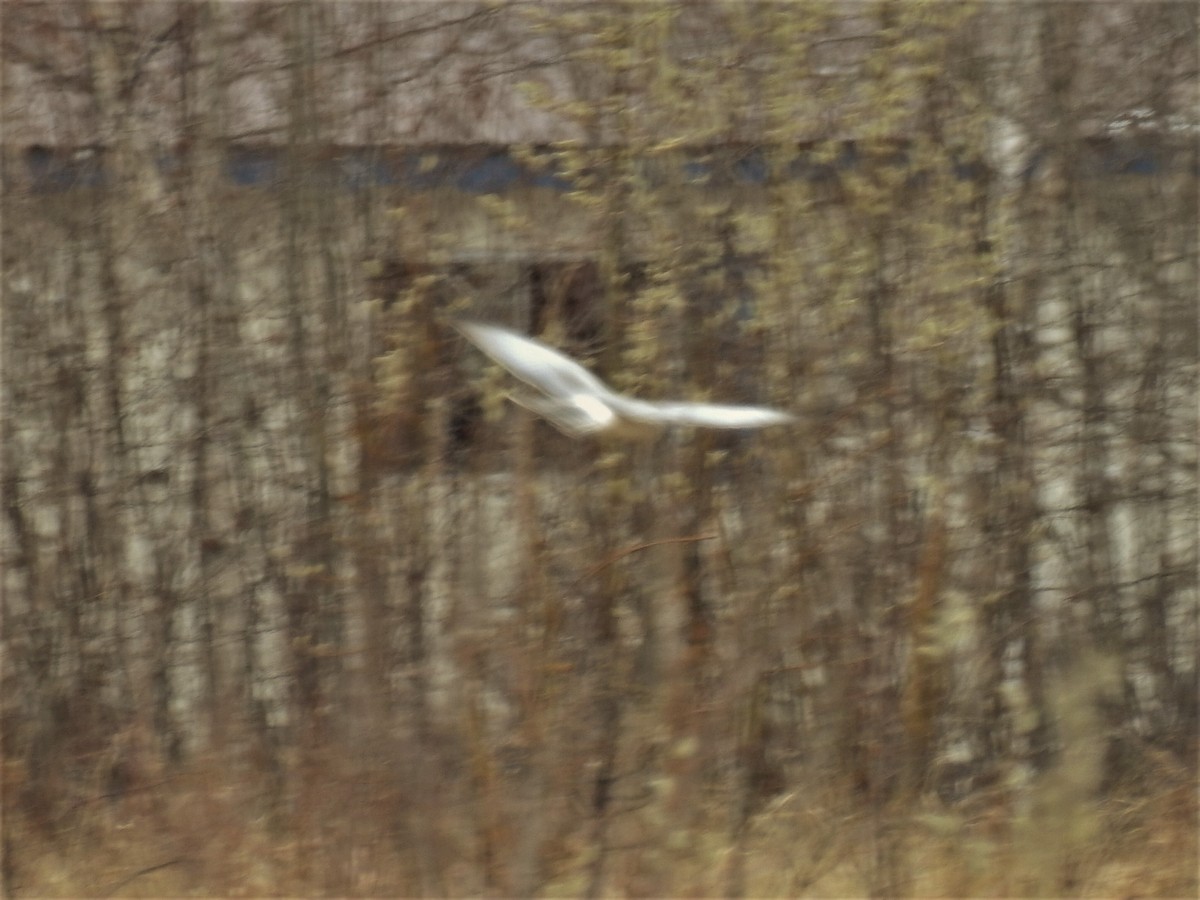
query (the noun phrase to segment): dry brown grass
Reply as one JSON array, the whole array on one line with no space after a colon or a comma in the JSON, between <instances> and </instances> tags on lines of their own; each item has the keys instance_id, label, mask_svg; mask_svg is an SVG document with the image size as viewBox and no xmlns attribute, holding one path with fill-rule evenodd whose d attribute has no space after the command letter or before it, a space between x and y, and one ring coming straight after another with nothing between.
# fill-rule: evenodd
<instances>
[{"instance_id":1,"label":"dry brown grass","mask_svg":"<svg viewBox=\"0 0 1200 900\"><path fill-rule=\"evenodd\" d=\"M1185 769L1161 763L1152 780L1158 788L1085 801L1062 811L1038 805L1061 797L1050 779L1036 785L1017 803L1013 792L978 798L954 809L926 797L909 807L870 811L834 783L817 781L780 795L757 813L739 840L732 836L728 806L716 795L700 803L689 828L667 828L654 800L623 814L614 829L606 870L605 895L726 895L733 889L750 896L1045 896L1180 897L1197 895L1197 808L1195 786ZM48 830L11 806L5 820L7 888L12 896L70 897L478 895L489 891L470 790L450 784L430 811L401 793L399 779L385 769L354 771L354 759L325 754L291 773L305 789L286 798L273 797L262 774L212 758L167 779L71 809ZM543 846L536 892L546 896L578 896L584 892L594 851L581 827L576 835L554 835Z\"/></svg>"}]
</instances>

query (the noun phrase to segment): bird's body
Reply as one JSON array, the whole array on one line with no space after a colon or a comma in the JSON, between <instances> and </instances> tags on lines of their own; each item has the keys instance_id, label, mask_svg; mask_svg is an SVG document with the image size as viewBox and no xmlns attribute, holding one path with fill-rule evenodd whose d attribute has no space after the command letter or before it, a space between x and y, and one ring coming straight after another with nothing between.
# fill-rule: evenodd
<instances>
[{"instance_id":1,"label":"bird's body","mask_svg":"<svg viewBox=\"0 0 1200 900\"><path fill-rule=\"evenodd\" d=\"M765 407L722 405L703 403L645 401L614 392L589 371L542 342L490 324L461 320L454 322L455 327L481 351L518 378L540 391L541 395L510 395L511 399L550 421L558 429L573 437L600 434L620 437L651 438L669 425L729 429L755 428L795 422L795 416Z\"/></svg>"}]
</instances>

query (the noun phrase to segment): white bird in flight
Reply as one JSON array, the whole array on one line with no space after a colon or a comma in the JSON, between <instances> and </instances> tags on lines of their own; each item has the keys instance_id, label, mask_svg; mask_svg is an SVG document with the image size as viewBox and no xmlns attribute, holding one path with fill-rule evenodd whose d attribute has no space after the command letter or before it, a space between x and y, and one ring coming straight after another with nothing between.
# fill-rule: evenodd
<instances>
[{"instance_id":1,"label":"white bird in flight","mask_svg":"<svg viewBox=\"0 0 1200 900\"><path fill-rule=\"evenodd\" d=\"M509 395L510 399L543 417L565 434L574 437L602 434L624 437L650 438L669 425L730 429L748 429L795 422L796 418L790 414L764 407L700 403L644 401L614 392L582 366L538 340L492 325L476 321L456 320L452 324L478 348L513 375L540 391L540 395Z\"/></svg>"}]
</instances>

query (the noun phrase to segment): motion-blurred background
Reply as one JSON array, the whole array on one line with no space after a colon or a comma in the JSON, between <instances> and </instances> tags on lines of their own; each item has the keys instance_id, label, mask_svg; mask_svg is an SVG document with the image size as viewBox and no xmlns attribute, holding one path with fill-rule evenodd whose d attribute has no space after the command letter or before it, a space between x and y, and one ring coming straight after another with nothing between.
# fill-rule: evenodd
<instances>
[{"instance_id":1,"label":"motion-blurred background","mask_svg":"<svg viewBox=\"0 0 1200 900\"><path fill-rule=\"evenodd\" d=\"M3 891L8 895L1196 895L1197 639L1197 201L1200 59L1195 3L735 2L6 2L2 5L3 599ZM465 314L536 334L637 395L777 405L799 415L798 427L745 435L674 434L653 447L569 441L501 399L507 382L445 324Z\"/></svg>"}]
</instances>

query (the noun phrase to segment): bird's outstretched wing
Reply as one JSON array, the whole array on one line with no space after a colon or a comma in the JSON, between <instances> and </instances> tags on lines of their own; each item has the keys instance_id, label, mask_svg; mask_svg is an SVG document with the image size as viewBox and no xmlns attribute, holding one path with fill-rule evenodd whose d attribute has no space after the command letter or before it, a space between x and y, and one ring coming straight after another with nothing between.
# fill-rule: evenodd
<instances>
[{"instance_id":1,"label":"bird's outstretched wing","mask_svg":"<svg viewBox=\"0 0 1200 900\"><path fill-rule=\"evenodd\" d=\"M679 402L656 402L646 404L653 408L653 416L663 424L724 429L746 429L793 423L797 420L793 415L766 407Z\"/></svg>"},{"instance_id":2,"label":"bird's outstretched wing","mask_svg":"<svg viewBox=\"0 0 1200 900\"><path fill-rule=\"evenodd\" d=\"M515 376L553 398L565 398L579 393L605 397L613 393L601 381L580 365L542 342L495 326L475 321L457 320L453 324L463 335L488 356Z\"/></svg>"}]
</instances>

